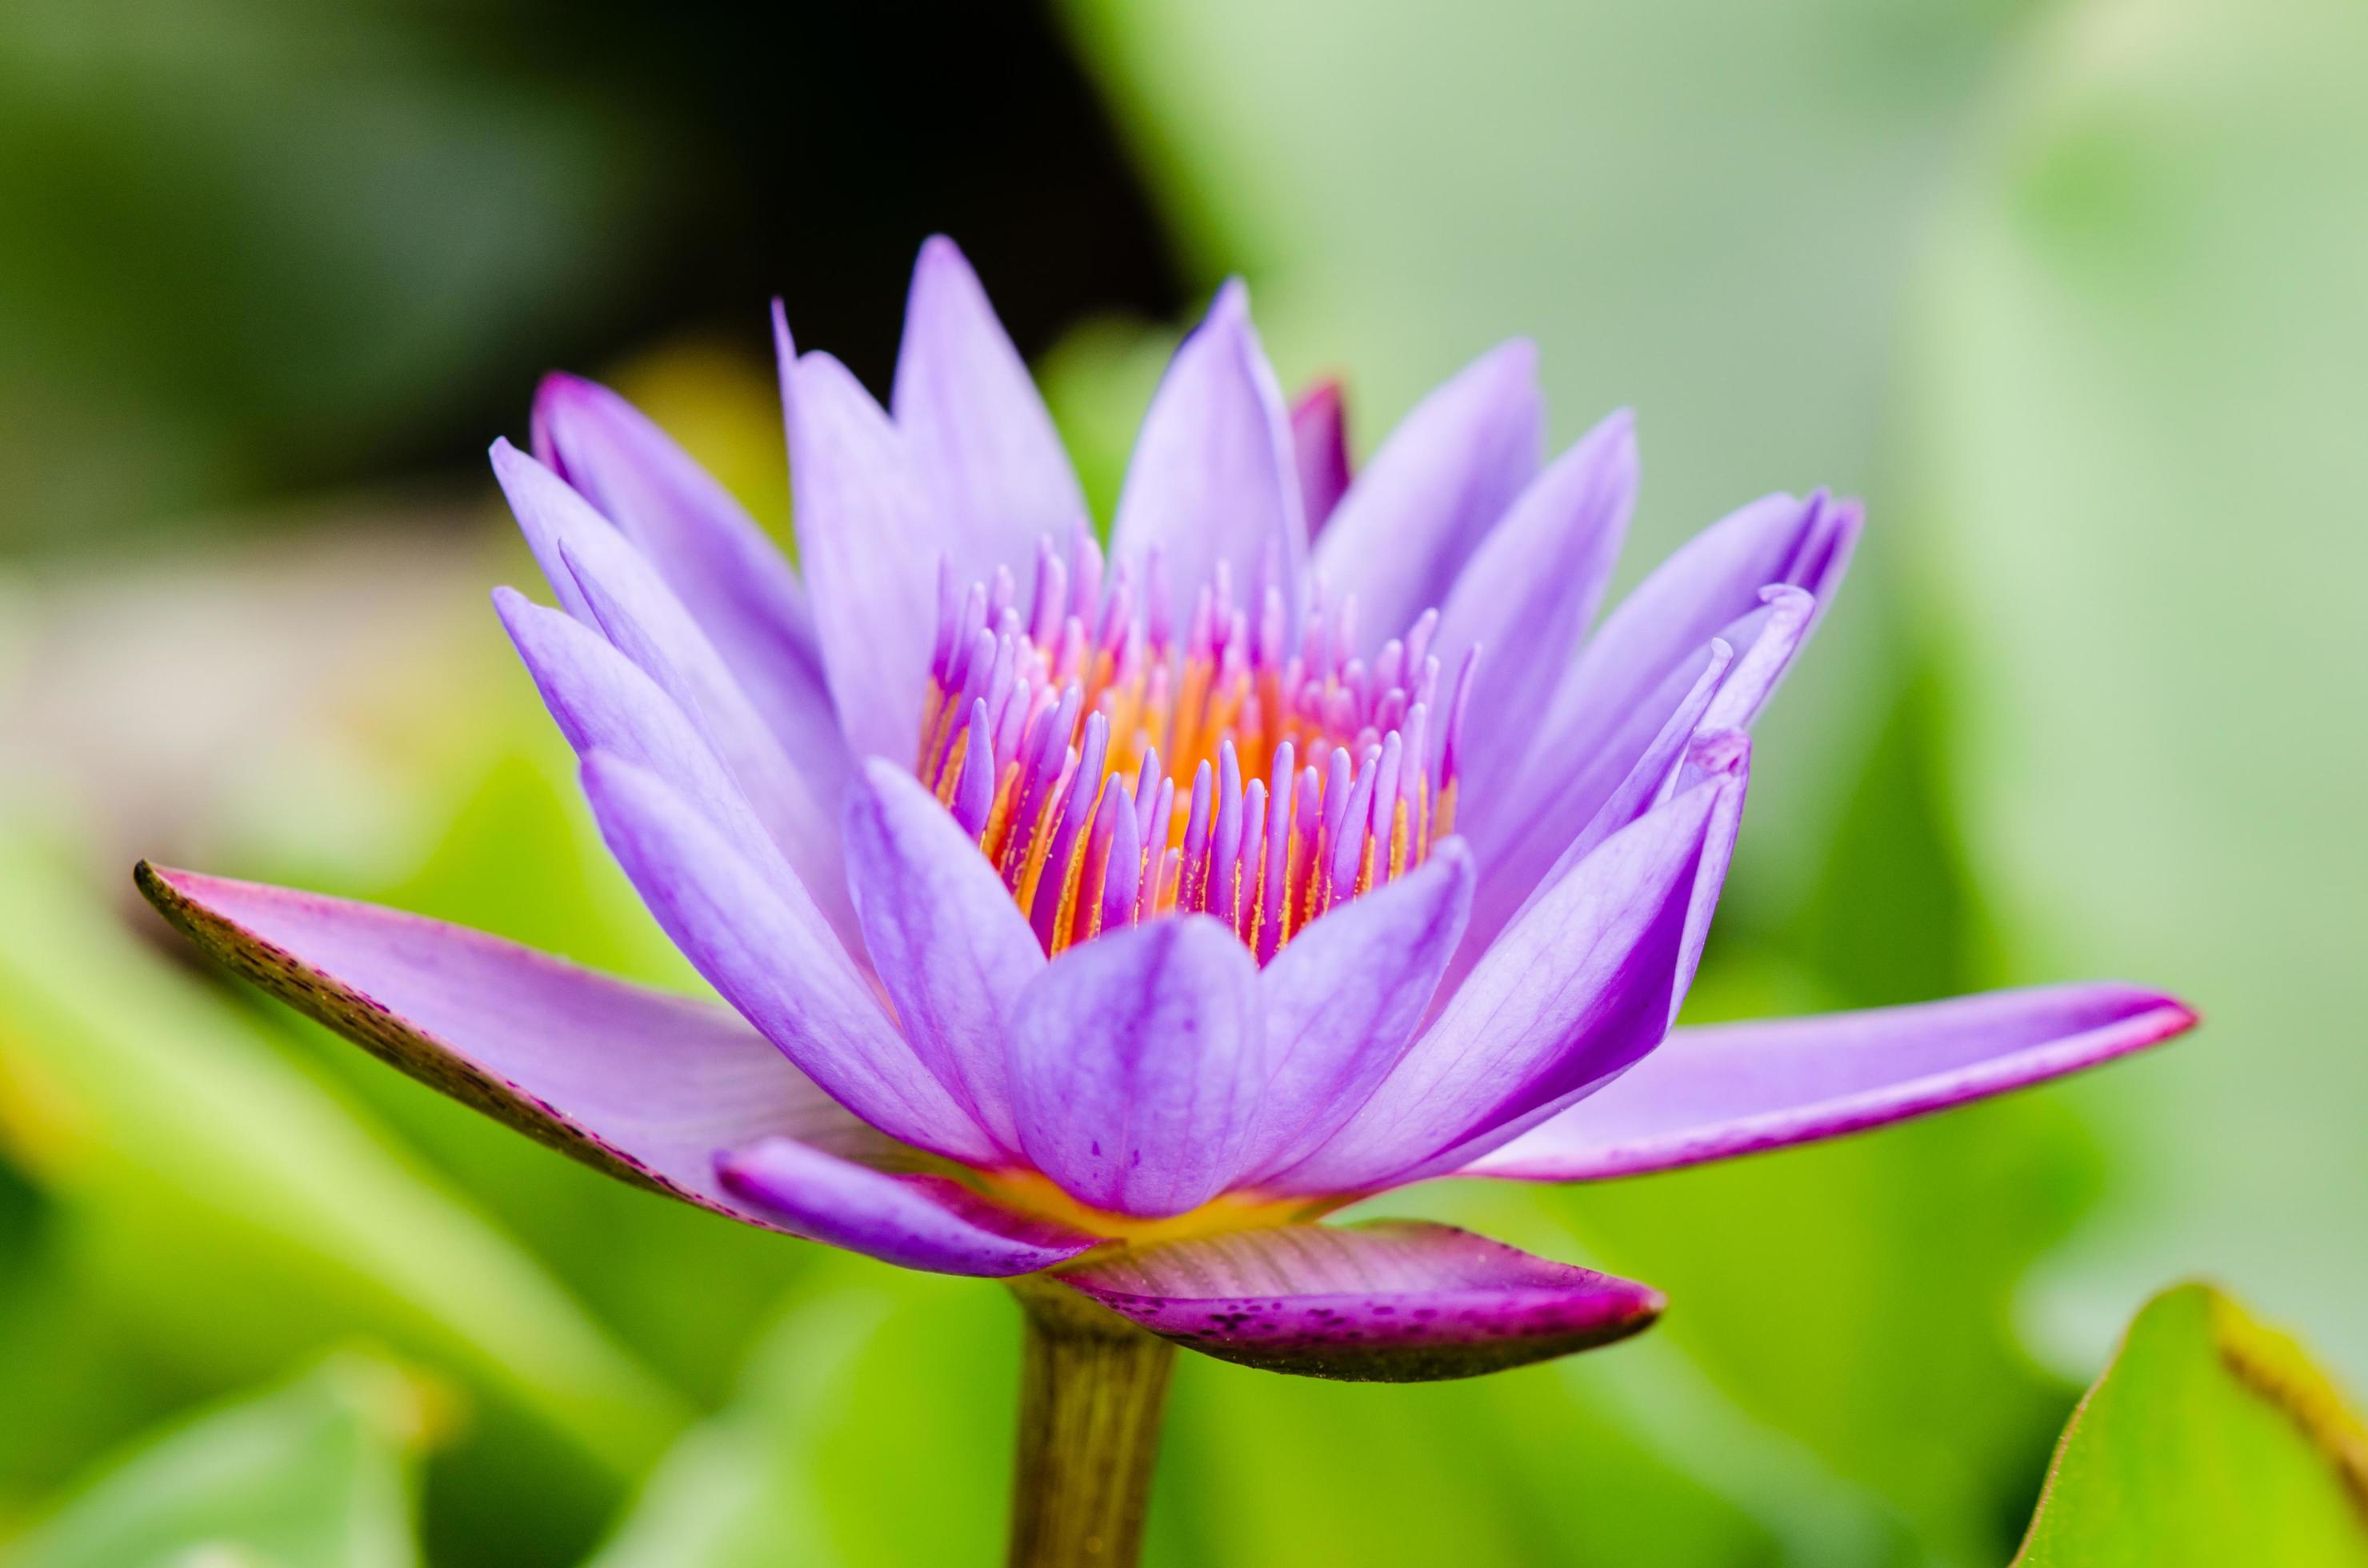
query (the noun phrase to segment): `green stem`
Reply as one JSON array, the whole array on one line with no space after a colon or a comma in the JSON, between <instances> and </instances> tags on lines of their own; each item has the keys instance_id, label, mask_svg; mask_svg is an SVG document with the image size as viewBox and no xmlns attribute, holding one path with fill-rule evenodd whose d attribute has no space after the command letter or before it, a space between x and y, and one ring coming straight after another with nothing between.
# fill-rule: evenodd
<instances>
[{"instance_id":1,"label":"green stem","mask_svg":"<svg viewBox=\"0 0 2368 1568\"><path fill-rule=\"evenodd\" d=\"M1175 1347L1060 1285L1024 1279L1012 1284L1024 1312L1026 1331L1008 1562L1010 1568L1132 1568L1137 1562Z\"/></svg>"}]
</instances>

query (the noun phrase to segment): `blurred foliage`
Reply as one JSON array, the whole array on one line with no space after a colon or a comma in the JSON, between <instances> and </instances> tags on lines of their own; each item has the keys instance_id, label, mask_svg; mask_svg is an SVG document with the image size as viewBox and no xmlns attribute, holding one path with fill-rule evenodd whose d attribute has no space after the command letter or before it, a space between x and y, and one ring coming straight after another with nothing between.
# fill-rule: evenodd
<instances>
[{"instance_id":1,"label":"blurred foliage","mask_svg":"<svg viewBox=\"0 0 2368 1568\"><path fill-rule=\"evenodd\" d=\"M71 1496L61 1512L18 1542L9 1561L19 1568L408 1568L419 1561L413 1528L414 1456L433 1435L436 1391L382 1359L343 1352L282 1387L204 1415L114 1461Z\"/></svg>"},{"instance_id":2,"label":"blurred foliage","mask_svg":"<svg viewBox=\"0 0 2368 1568\"><path fill-rule=\"evenodd\" d=\"M2205 1285L2185 1285L2165 1292L2146 1306L2064 1435L2032 1531L2015 1562L2021 1568L2200 1568L2234 1562L2274 1562L2284 1568L2356 1568L2368 1562L2368 1427L2295 1341L2256 1322L2226 1296Z\"/></svg>"},{"instance_id":3,"label":"blurred foliage","mask_svg":"<svg viewBox=\"0 0 2368 1568\"><path fill-rule=\"evenodd\" d=\"M2368 217L2339 199L2368 166L2368 22L2345 0L1804 0L1788 6L1068 0L1061 10L1199 284L1244 269L1286 380L1343 372L1363 453L1426 386L1505 335L1536 335L1561 437L1620 403L1640 409L1648 480L1626 578L1738 501L1823 481L1868 494L1875 522L1857 579L1763 729L1748 834L1691 1016L1807 1011L2104 971L2192 990L2214 1022L2204 1040L2083 1083L1808 1151L1567 1192L1452 1184L1392 1201L1663 1286L1668 1318L1636 1345L1463 1385L1375 1391L1182 1366L1152 1526L1156 1563L1988 1564L2013 1550L2076 1389L2152 1282L2210 1266L2366 1367L2362 1052L2348 1008L2361 942L2362 650L2347 615L2368 381ZM979 1561L999 1536L1018 1346L1004 1293L793 1245L624 1188L502 1131L160 949L121 884L131 851L422 909L660 984L696 985L611 867L482 589L535 577L485 497L404 515L370 550L311 556L290 512L220 511L202 526L261 546L127 565L119 546L209 507L412 473L523 419L533 369L575 361L638 397L779 529L788 511L761 296L780 287L802 335L877 377L919 233L953 228L1033 348L1062 429L1103 516L1179 319L1093 118L1067 118L1040 19L948 21L1043 59L884 52L867 21L787 17L806 51L757 47L708 10L540 31L533 6L27 3L0 40L0 198L41 220L0 228L0 542L97 546L0 591L0 1539L34 1562L126 1561L207 1534L264 1559L520 1565ZM2275 1423L2210 1359L2235 1311L2190 1292L2151 1308L2068 1443L2107 1454L2122 1406L2253 1443ZM2199 1439L2191 1460L2301 1488L2286 1457ZM422 1371L321 1355L361 1335ZM281 1387L190 1426L190 1411L275 1377ZM127 1461L101 1458L160 1421L178 1424ZM290 1532L351 1527L345 1556ZM885 83L918 119L882 127Z\"/></svg>"},{"instance_id":4,"label":"blurred foliage","mask_svg":"<svg viewBox=\"0 0 2368 1568\"><path fill-rule=\"evenodd\" d=\"M473 401L489 349L581 327L584 313L616 296L630 261L624 216L652 199L656 148L627 120L453 42L433 7L379 0L334 8L269 0L17 0L0 45L0 210L40 216L0 230L0 480L11 493L5 536L11 544L70 542L95 528L163 522L191 508L283 491L289 480L335 474Z\"/></svg>"},{"instance_id":5,"label":"blurred foliage","mask_svg":"<svg viewBox=\"0 0 2368 1568\"><path fill-rule=\"evenodd\" d=\"M2357 821L2368 787L2368 730L2356 722L2368 672L2351 588L2368 571L2368 530L2360 527L2368 394L2368 209L2328 195L2358 185L2368 164L2368 13L2340 0L2101 0L2047 17L2008 117L1952 197L1910 341L1907 517L1957 714L1948 750L1964 824L2015 975L2113 972L2170 980L2198 1002L2208 1022L2199 1045L2068 1092L2112 1142L2121 1189L2108 1219L2052 1269L2037 1319L2051 1338L2092 1359L2132 1301L2161 1278L2209 1268L2273 1312L2308 1324L2349 1377L2368 1381L2368 1252L2359 1217L2368 1210L2368 1057L2358 1019L2362 949L2368 945L2368 842Z\"/></svg>"}]
</instances>

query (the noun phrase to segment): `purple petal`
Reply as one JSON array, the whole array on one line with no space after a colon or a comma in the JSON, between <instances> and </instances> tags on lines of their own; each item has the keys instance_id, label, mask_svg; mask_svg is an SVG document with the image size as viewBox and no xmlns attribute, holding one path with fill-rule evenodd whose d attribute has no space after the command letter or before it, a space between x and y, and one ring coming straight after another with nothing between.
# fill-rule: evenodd
<instances>
[{"instance_id":1,"label":"purple petal","mask_svg":"<svg viewBox=\"0 0 2368 1568\"><path fill-rule=\"evenodd\" d=\"M992 1142L893 1028L870 991L795 886L764 877L687 802L655 776L600 752L584 763L585 786L604 836L661 926L714 987L834 1098L893 1137L956 1159L985 1164L995 1156Z\"/></svg>"},{"instance_id":2,"label":"purple petal","mask_svg":"<svg viewBox=\"0 0 2368 1568\"><path fill-rule=\"evenodd\" d=\"M1007 1079L1005 1026L1023 988L1047 967L1030 924L993 866L934 797L908 773L875 759L849 795L846 838L857 910L873 962L914 1050L1008 1153L1020 1150Z\"/></svg>"},{"instance_id":3,"label":"purple petal","mask_svg":"<svg viewBox=\"0 0 2368 1568\"><path fill-rule=\"evenodd\" d=\"M1301 931L1258 975L1269 1070L1242 1173L1246 1182L1287 1167L1322 1144L1356 1111L1405 1053L1462 935L1473 883L1472 859L1459 839L1438 844L1423 866L1398 880L1338 906Z\"/></svg>"},{"instance_id":4,"label":"purple petal","mask_svg":"<svg viewBox=\"0 0 2368 1568\"><path fill-rule=\"evenodd\" d=\"M878 756L909 766L916 753L935 629L938 572L950 535L934 516L918 484L909 448L886 415L847 369L826 354L807 354L786 371L795 525L829 686L850 747L858 758Z\"/></svg>"},{"instance_id":5,"label":"purple petal","mask_svg":"<svg viewBox=\"0 0 2368 1568\"><path fill-rule=\"evenodd\" d=\"M2174 997L2122 984L2092 983L1998 993L1841 1015L1681 1029L1619 1080L1464 1168L1464 1174L1541 1180L1597 1179L1671 1168L1832 1137L1949 1108L2083 1069L2169 1040L2193 1026L2196 1016Z\"/></svg>"},{"instance_id":6,"label":"purple petal","mask_svg":"<svg viewBox=\"0 0 2368 1568\"><path fill-rule=\"evenodd\" d=\"M1238 603L1258 606L1266 585L1278 587L1295 612L1306 571L1307 532L1287 413L1248 314L1247 291L1237 278L1221 289L1205 321L1180 346L1153 400L1131 460L1112 529L1112 554L1138 562L1155 548L1162 552L1178 620L1221 562L1230 565Z\"/></svg>"},{"instance_id":7,"label":"purple petal","mask_svg":"<svg viewBox=\"0 0 2368 1568\"><path fill-rule=\"evenodd\" d=\"M1432 392L1407 415L1355 480L1326 528L1315 565L1327 587L1356 597L1361 624L1377 642L1406 628L1426 609L1440 606L1466 561L1538 472L1543 439L1543 403L1537 383L1535 346L1517 339L1487 353Z\"/></svg>"},{"instance_id":8,"label":"purple petal","mask_svg":"<svg viewBox=\"0 0 2368 1568\"><path fill-rule=\"evenodd\" d=\"M1024 990L1009 1024L1011 1088L1020 1140L1030 1161L1075 1199L1102 1210L1148 1216L1179 1213L1220 1194L1237 1174L1263 1078L1255 965L1229 928L1206 915L1173 916L1083 942L1058 958Z\"/></svg>"},{"instance_id":9,"label":"purple petal","mask_svg":"<svg viewBox=\"0 0 2368 1568\"><path fill-rule=\"evenodd\" d=\"M1330 1142L1272 1185L1292 1192L1353 1192L1422 1177L1448 1155L1475 1156L1486 1140L1507 1141L1565 1100L1628 1067L1666 1036L1691 971L1700 929L1715 897L1740 805L1742 780L1722 776L1686 792L1611 837L1503 933L1393 1074Z\"/></svg>"},{"instance_id":10,"label":"purple petal","mask_svg":"<svg viewBox=\"0 0 2368 1568\"><path fill-rule=\"evenodd\" d=\"M1039 538L1065 539L1087 516L1084 499L1043 401L969 264L951 240L936 235L924 244L914 272L892 399L894 422L906 437L922 484L938 511L959 583L986 582L998 565L1017 570L1033 560Z\"/></svg>"},{"instance_id":11,"label":"purple petal","mask_svg":"<svg viewBox=\"0 0 2368 1568\"><path fill-rule=\"evenodd\" d=\"M716 1005L645 990L478 932L371 905L142 864L136 877L142 891L169 921L220 962L414 1078L596 1168L630 1182L757 1223L772 1222L741 1205L714 1178L714 1150L779 1134L825 1145L859 1159L894 1158L897 1147L847 1113L735 1014Z\"/></svg>"},{"instance_id":12,"label":"purple petal","mask_svg":"<svg viewBox=\"0 0 2368 1568\"><path fill-rule=\"evenodd\" d=\"M1236 1232L1111 1254L1056 1276L1104 1306L1155 1332L1207 1355L1264 1369L1349 1381L1410 1381L1465 1377L1500 1370L1611 1343L1648 1326L1665 1304L1658 1291L1632 1281L1536 1257L1464 1231L1422 1221L1378 1221L1349 1226L1295 1225Z\"/></svg>"},{"instance_id":13,"label":"purple petal","mask_svg":"<svg viewBox=\"0 0 2368 1568\"><path fill-rule=\"evenodd\" d=\"M600 749L659 775L755 864L780 860L771 840L711 747L671 698L636 665L584 623L503 587L493 594L496 609L560 731L580 757Z\"/></svg>"},{"instance_id":14,"label":"purple petal","mask_svg":"<svg viewBox=\"0 0 2368 1568\"><path fill-rule=\"evenodd\" d=\"M1565 858L1588 824L1615 825L1600 813L1665 730L1665 721L1692 691L1709 644L1724 641L1735 654L1719 698L1702 717L1704 726L1739 727L1754 717L1812 630L1845 565L1861 520L1854 505L1778 496L1748 506L1688 542L1618 608L1583 651L1517 766L1475 784L1458 819L1483 869L1468 944L1486 943ZM1766 596L1770 585L1804 590L1807 600Z\"/></svg>"},{"instance_id":15,"label":"purple petal","mask_svg":"<svg viewBox=\"0 0 2368 1568\"><path fill-rule=\"evenodd\" d=\"M1290 422L1303 506L1312 539L1318 535L1351 483L1351 465L1348 448L1344 398L1339 381L1326 379L1312 386L1291 408Z\"/></svg>"},{"instance_id":16,"label":"purple petal","mask_svg":"<svg viewBox=\"0 0 2368 1568\"><path fill-rule=\"evenodd\" d=\"M1854 503L1836 503L1820 494L1803 501L1779 494L1755 502L1704 530L1672 555L1616 608L1571 667L1540 726L1539 738L1517 779L1508 780L1493 809L1518 822L1534 813L1534 797L1555 792L1578 761L1602 757L1630 715L1710 642L1761 609L1761 589L1784 584L1805 589L1820 607L1830 603L1860 530L1861 515ZM1624 776L1634 754L1609 758L1609 778ZM1486 864L1487 842L1475 844ZM1742 656L1745 645L1729 637Z\"/></svg>"},{"instance_id":17,"label":"purple petal","mask_svg":"<svg viewBox=\"0 0 2368 1568\"><path fill-rule=\"evenodd\" d=\"M859 1165L791 1140L775 1137L715 1160L723 1187L785 1231L910 1268L963 1276L1008 1278L1072 1260L1099 1243L1099 1238L1007 1210L949 1178L925 1174L889 1173Z\"/></svg>"},{"instance_id":18,"label":"purple petal","mask_svg":"<svg viewBox=\"0 0 2368 1568\"><path fill-rule=\"evenodd\" d=\"M791 758L802 766L821 799L835 799L848 766L804 592L787 559L727 491L644 415L611 390L573 376L552 374L539 387L533 415L533 453L628 537L687 608Z\"/></svg>"},{"instance_id":19,"label":"purple petal","mask_svg":"<svg viewBox=\"0 0 2368 1568\"><path fill-rule=\"evenodd\" d=\"M851 908L844 896L845 873L834 824L819 805L807 778L791 760L681 602L673 596L650 562L552 472L501 440L491 453L495 472L543 572L570 614L599 633L655 682L706 738L773 839L845 941L854 939Z\"/></svg>"},{"instance_id":20,"label":"purple petal","mask_svg":"<svg viewBox=\"0 0 2368 1568\"><path fill-rule=\"evenodd\" d=\"M1482 666L1463 717L1459 745L1463 776L1481 781L1509 777L1534 736L1594 618L1630 523L1639 474L1633 417L1624 410L1610 415L1530 483L1471 557L1446 597L1433 646L1444 669L1456 669L1468 648L1481 647ZM1474 796L1474 807L1485 811L1490 798L1484 786Z\"/></svg>"}]
</instances>

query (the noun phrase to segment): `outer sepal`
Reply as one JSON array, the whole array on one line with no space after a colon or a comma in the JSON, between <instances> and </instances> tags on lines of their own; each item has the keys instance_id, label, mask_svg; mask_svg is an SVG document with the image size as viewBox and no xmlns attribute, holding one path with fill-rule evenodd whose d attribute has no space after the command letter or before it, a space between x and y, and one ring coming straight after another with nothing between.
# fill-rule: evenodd
<instances>
[{"instance_id":1,"label":"outer sepal","mask_svg":"<svg viewBox=\"0 0 2368 1568\"><path fill-rule=\"evenodd\" d=\"M1189 1348L1241 1365L1297 1375L1358 1381L1423 1381L1482 1375L1609 1344L1649 1326L1665 1304L1660 1292L1634 1281L1539 1258L1458 1228L1426 1221L1377 1221L1347 1226L1304 1224L1241 1231L1114 1252L1053 1276L1122 1317Z\"/></svg>"}]
</instances>

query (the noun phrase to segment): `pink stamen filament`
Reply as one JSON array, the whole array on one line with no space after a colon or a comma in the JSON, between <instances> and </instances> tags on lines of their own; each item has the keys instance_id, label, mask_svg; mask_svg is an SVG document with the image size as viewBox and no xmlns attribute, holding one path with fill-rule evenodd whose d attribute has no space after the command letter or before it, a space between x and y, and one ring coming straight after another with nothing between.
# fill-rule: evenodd
<instances>
[{"instance_id":1,"label":"pink stamen filament","mask_svg":"<svg viewBox=\"0 0 2368 1568\"><path fill-rule=\"evenodd\" d=\"M1475 660L1467 654L1457 672L1433 757L1431 715L1439 710L1440 664L1429 651L1439 618L1429 611L1369 662L1354 656L1353 601L1313 606L1294 649L1286 652L1286 610L1279 591L1264 592L1255 618L1237 603L1224 569L1197 593L1180 643L1169 631L1163 564L1154 552L1140 593L1124 563L1108 569L1092 537L1081 530L1066 559L1049 540L1040 545L1024 609L1010 571L961 592L945 568L916 771L996 867L1048 952L1168 912L1202 912L1229 924L1262 963L1332 905L1406 874L1453 828L1461 722Z\"/></svg>"}]
</instances>

